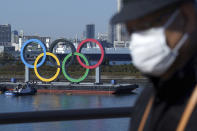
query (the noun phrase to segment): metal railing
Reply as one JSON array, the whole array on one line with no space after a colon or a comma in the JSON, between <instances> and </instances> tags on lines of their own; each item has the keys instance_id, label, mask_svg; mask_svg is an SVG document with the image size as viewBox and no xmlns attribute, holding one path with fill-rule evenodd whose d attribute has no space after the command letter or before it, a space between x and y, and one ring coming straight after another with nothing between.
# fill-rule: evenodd
<instances>
[{"instance_id":1,"label":"metal railing","mask_svg":"<svg viewBox=\"0 0 197 131\"><path fill-rule=\"evenodd\" d=\"M41 111L23 112L5 113L0 113L0 124L8 124L25 123L42 122L61 121L79 120L98 119L120 118L128 117L132 117L133 108L131 107L120 107L118 108L105 108L87 109L81 109L65 110L61 110L45 111Z\"/></svg>"}]
</instances>

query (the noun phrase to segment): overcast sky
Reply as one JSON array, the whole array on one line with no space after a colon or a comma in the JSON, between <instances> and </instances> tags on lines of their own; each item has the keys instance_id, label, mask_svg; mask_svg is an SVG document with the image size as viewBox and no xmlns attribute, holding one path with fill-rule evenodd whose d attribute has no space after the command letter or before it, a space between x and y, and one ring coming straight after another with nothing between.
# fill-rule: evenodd
<instances>
[{"instance_id":1,"label":"overcast sky","mask_svg":"<svg viewBox=\"0 0 197 131\"><path fill-rule=\"evenodd\" d=\"M61 37L74 37L76 33L80 36L85 29L85 25L92 23L96 25L96 32L107 32L108 25L110 17L115 13L117 9L116 10L117 5L116 0L2 0L0 6L0 24L11 24L13 29L19 30L23 29L26 35L33 35L37 34L41 36L50 36L54 38Z\"/></svg>"}]
</instances>

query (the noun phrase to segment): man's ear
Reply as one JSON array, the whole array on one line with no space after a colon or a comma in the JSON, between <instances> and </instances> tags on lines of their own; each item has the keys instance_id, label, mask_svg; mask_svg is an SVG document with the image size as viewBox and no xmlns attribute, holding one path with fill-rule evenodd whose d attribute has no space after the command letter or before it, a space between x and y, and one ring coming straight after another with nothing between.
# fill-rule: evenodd
<instances>
[{"instance_id":1,"label":"man's ear","mask_svg":"<svg viewBox=\"0 0 197 131\"><path fill-rule=\"evenodd\" d=\"M189 33L192 33L195 29L196 28L196 24L197 20L196 21L197 15L195 9L194 3L190 2L186 3L185 3L181 5L180 10L180 11L184 18L186 23L184 24L186 24L185 27L185 31Z\"/></svg>"}]
</instances>

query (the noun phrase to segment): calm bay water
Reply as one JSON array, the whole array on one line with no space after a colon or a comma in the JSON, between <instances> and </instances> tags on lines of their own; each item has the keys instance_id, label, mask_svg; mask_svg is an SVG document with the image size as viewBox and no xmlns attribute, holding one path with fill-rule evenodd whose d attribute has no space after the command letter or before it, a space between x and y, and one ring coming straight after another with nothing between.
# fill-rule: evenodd
<instances>
[{"instance_id":1,"label":"calm bay water","mask_svg":"<svg viewBox=\"0 0 197 131\"><path fill-rule=\"evenodd\" d=\"M119 107L132 106L134 103L139 93L141 92L142 88L138 88L135 92L136 94L120 96L108 95L72 95L68 96L64 94L38 94L34 96L24 96L14 97L10 96L0 95L0 102L1 104L0 109L0 113L7 112L14 112L33 111L50 110L73 109L95 108L112 107ZM0 131L55 131L53 130L60 131L127 131L130 119L128 118L124 118L122 119L113 119L91 120L70 121L54 122L35 123L21 124L0 125Z\"/></svg>"}]
</instances>

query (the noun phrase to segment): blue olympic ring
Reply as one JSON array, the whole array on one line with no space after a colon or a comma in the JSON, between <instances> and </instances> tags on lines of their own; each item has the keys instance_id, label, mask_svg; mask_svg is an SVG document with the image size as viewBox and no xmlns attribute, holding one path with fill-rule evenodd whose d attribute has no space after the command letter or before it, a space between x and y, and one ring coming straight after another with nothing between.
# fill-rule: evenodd
<instances>
[{"instance_id":1,"label":"blue olympic ring","mask_svg":"<svg viewBox=\"0 0 197 131\"><path fill-rule=\"evenodd\" d=\"M35 39L29 39L31 40L27 40L22 46L20 54L22 62L29 68L34 68L34 65L32 65L26 62L25 58L24 60L23 52L26 46L31 43L33 42L38 43L42 48L44 53L44 57L43 55L41 62L37 65L37 68L41 66L45 61L46 57L46 48L44 44L39 40Z\"/></svg>"}]
</instances>

